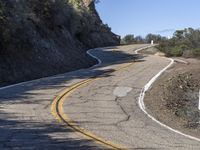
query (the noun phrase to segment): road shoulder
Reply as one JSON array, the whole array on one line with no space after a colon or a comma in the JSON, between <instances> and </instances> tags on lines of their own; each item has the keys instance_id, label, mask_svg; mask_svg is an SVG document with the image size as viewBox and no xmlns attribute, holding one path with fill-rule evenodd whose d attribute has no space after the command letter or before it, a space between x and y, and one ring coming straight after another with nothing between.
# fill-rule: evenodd
<instances>
[{"instance_id":1,"label":"road shoulder","mask_svg":"<svg viewBox=\"0 0 200 150\"><path fill-rule=\"evenodd\" d=\"M158 120L163 123L169 126L186 134L188 134L198 138L200 138L199 123L198 118L199 120L198 103L198 98L199 80L199 67L200 61L193 59L186 59L190 64L181 63L180 61L174 65L171 69L167 70L153 85L153 86L146 94L144 102L148 112Z\"/></svg>"}]
</instances>

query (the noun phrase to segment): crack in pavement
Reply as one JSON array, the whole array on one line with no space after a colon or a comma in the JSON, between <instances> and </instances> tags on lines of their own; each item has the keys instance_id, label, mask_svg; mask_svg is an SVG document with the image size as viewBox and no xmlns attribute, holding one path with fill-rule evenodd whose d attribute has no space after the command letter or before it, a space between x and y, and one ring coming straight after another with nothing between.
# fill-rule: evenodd
<instances>
[{"instance_id":1,"label":"crack in pavement","mask_svg":"<svg viewBox=\"0 0 200 150\"><path fill-rule=\"evenodd\" d=\"M121 123L129 121L130 117L130 115L129 115L121 104L120 102L120 98L118 97L116 97L115 100L117 104L125 115L126 115L126 118L121 120L116 123L117 126Z\"/></svg>"}]
</instances>

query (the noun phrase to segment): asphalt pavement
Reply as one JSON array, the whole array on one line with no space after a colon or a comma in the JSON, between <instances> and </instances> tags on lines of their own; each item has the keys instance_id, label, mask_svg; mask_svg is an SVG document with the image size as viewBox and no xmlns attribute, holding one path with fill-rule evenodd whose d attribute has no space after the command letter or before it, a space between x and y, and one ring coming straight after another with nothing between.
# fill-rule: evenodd
<instances>
[{"instance_id":1,"label":"asphalt pavement","mask_svg":"<svg viewBox=\"0 0 200 150\"><path fill-rule=\"evenodd\" d=\"M16 150L27 149L42 149L55 150L68 149L70 150L81 149L160 149L185 150L200 149L200 143L166 129L153 121L141 111L137 103L142 89L149 80L170 63L169 59L162 57L150 55L135 54L135 50L148 45L133 45L129 46L101 48L89 52L101 60L101 64L97 66L47 78L45 78L5 88L0 89L0 149L12 149Z\"/></svg>"}]
</instances>

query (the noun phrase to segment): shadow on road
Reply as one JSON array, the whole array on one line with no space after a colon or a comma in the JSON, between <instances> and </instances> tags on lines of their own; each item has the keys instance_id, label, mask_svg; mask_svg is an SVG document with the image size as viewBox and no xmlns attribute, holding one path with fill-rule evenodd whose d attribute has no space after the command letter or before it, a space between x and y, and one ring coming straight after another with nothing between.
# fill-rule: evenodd
<instances>
[{"instance_id":1,"label":"shadow on road","mask_svg":"<svg viewBox=\"0 0 200 150\"><path fill-rule=\"evenodd\" d=\"M70 83L75 79L77 80L91 78L97 76L104 78L111 76L115 69L100 69L103 67L131 62L137 62L143 61L144 56L140 55L132 54L125 53L121 51L117 51L103 50L100 49L92 52L92 54L104 61L101 66L90 69L84 69L60 75L33 81L13 87L5 89L0 90L0 149L6 148L23 149L29 150L30 149L37 149L41 150L46 149L52 149L56 150L63 149L68 149L72 150L79 149L99 149L98 147L89 145L94 145L91 141L87 140L76 140L68 138L72 131L72 130L56 123L56 120L53 121L48 118L42 118L45 120L36 120L34 112L31 117L31 115L25 117L20 113L23 111L17 109L9 106L25 105L24 106L31 104L40 106L45 104L44 109L48 110L51 116L50 108L54 97ZM8 106L8 108L4 108Z\"/></svg>"},{"instance_id":2,"label":"shadow on road","mask_svg":"<svg viewBox=\"0 0 200 150\"><path fill-rule=\"evenodd\" d=\"M1 112L1 115L4 115L5 119L0 119L1 124L0 127L0 149L6 149L27 150L76 150L80 149L87 150L93 150L100 149L100 148L96 146L91 146L94 145L91 140L76 140L68 137L68 135L72 132L74 132L70 129L65 127L60 126L62 125L49 124L45 124L42 122L32 122L28 120L24 122L20 121L16 121L13 117L9 118L5 113ZM52 134L54 136L48 136ZM15 116L15 114L12 115ZM11 115L13 114L8 114Z\"/></svg>"}]
</instances>

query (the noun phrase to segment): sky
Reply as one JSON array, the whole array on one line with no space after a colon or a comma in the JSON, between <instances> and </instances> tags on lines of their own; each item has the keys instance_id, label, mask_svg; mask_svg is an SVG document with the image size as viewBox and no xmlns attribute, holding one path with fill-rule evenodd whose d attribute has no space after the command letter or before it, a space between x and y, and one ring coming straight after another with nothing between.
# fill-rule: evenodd
<instances>
[{"instance_id":1,"label":"sky","mask_svg":"<svg viewBox=\"0 0 200 150\"><path fill-rule=\"evenodd\" d=\"M172 36L175 30L182 29L189 27L195 28L195 29L200 27L200 0L100 0L100 3L97 4L96 7L103 22L111 27L113 32L119 35L123 36L127 34L131 34L144 36L149 33L158 34L165 36Z\"/></svg>"}]
</instances>

